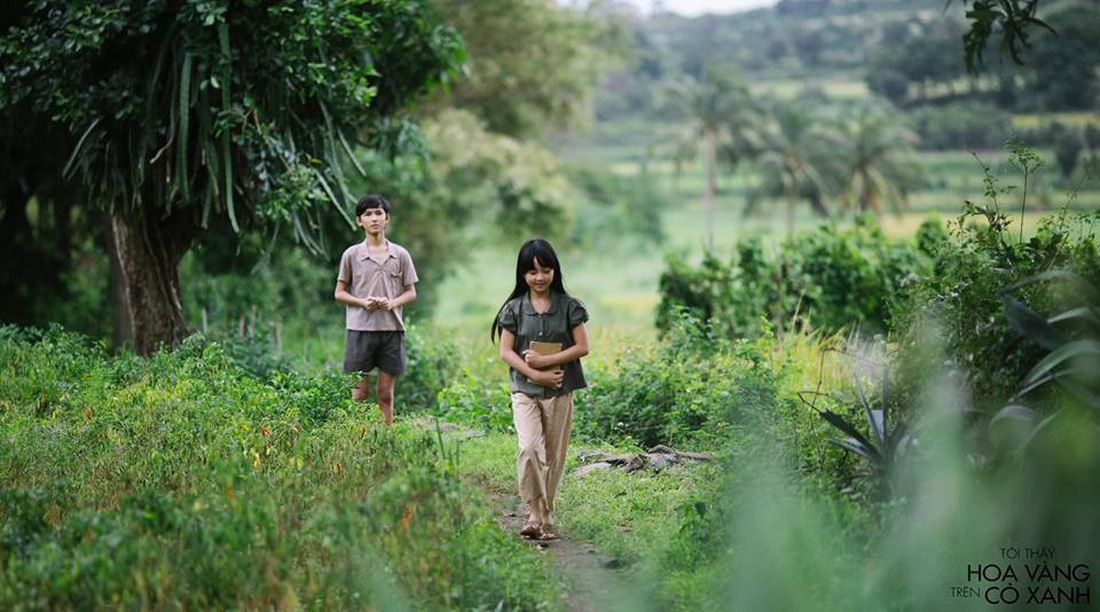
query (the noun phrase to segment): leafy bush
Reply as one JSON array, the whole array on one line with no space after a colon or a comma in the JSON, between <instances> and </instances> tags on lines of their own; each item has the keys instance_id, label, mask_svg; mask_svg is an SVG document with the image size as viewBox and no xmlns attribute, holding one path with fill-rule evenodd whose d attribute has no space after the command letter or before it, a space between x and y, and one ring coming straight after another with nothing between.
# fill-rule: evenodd
<instances>
[{"instance_id":1,"label":"leafy bush","mask_svg":"<svg viewBox=\"0 0 1100 612\"><path fill-rule=\"evenodd\" d=\"M7 608L138 607L192 608L325 607L380 607L402 599L415 608L535 608L555 599L541 559L496 529L479 497L456 478L456 458L436 436L405 425L381 427L376 408L350 401L344 376L311 377L280 371L264 382L239 370L220 345L192 338L176 351L142 359L132 356L108 357L105 347L59 329L43 331L2 327L0 333L0 523L0 606Z\"/></svg>"},{"instance_id":2,"label":"leafy bush","mask_svg":"<svg viewBox=\"0 0 1100 612\"><path fill-rule=\"evenodd\" d=\"M854 326L868 332L892 328L891 304L906 299L908 282L926 272L929 266L928 258L911 243L887 239L871 219L860 217L850 229L827 224L794 241L784 243L775 258L768 258L759 239L751 238L738 244L737 256L726 265L708 253L697 270L680 261L670 260L660 280L661 301L658 307L657 325L660 330L668 330L673 310L681 307L726 337L754 336L760 332L763 320L778 328L792 322L798 326L810 323L816 328L832 331Z\"/></svg>"},{"instance_id":3,"label":"leafy bush","mask_svg":"<svg viewBox=\"0 0 1100 612\"><path fill-rule=\"evenodd\" d=\"M1052 270L1022 280L1004 289L1001 295L1009 325L1026 341L1049 351L1028 373L1007 406L1001 408L989 423L991 437L1002 445L1006 442L1018 455L1026 452L1040 434L1048 432L1050 423L1058 416L1065 420L1066 408L1081 409L1092 418L1092 429L1100 434L1100 380L1096 376L1100 371L1100 292L1075 274L1061 270ZM1071 291L1070 308L1047 317L1036 312L1013 296L1014 290L1038 283L1061 284L1062 291ZM1007 423L1014 423L1017 427L1005 428Z\"/></svg>"},{"instance_id":4,"label":"leafy bush","mask_svg":"<svg viewBox=\"0 0 1100 612\"><path fill-rule=\"evenodd\" d=\"M424 410L431 411L435 409L439 394L459 376L460 369L465 357L453 340L426 327L409 322L405 336L407 352L408 367L405 373L398 379L395 389L395 403L404 410L420 411Z\"/></svg>"},{"instance_id":5,"label":"leafy bush","mask_svg":"<svg viewBox=\"0 0 1100 612\"><path fill-rule=\"evenodd\" d=\"M1000 300L992 298L1025 278L1056 269L1073 272L1094 286L1100 283L1100 249L1096 237L1097 213L1075 213L1066 208L1041 220L1035 234L1026 241L1019 240L1022 230L1017 230L1002 208L1002 199L1014 188L1002 186L986 166L985 203L967 202L961 216L951 224L951 239L935 242L932 272L921 277L912 287L912 300L898 303L900 356L917 354L922 320L932 316L943 329L946 355L967 377L974 400L984 406L1002 405L1014 392L1018 384L1045 353L1040 346L1023 342L1010 324ZM1038 312L1062 312L1070 308L1076 296L1048 291L1042 284L1020 287L1015 297ZM1035 156L1029 149L1015 147L1009 157L1018 168L1021 155ZM1026 201L1026 190L1020 197Z\"/></svg>"},{"instance_id":6,"label":"leafy bush","mask_svg":"<svg viewBox=\"0 0 1100 612\"><path fill-rule=\"evenodd\" d=\"M440 390L435 411L448 420L472 426L484 430L514 432L509 386L507 381L484 382L467 371Z\"/></svg>"},{"instance_id":7,"label":"leafy bush","mask_svg":"<svg viewBox=\"0 0 1100 612\"><path fill-rule=\"evenodd\" d=\"M783 391L803 366L790 359L777 359L774 337L765 335L756 340L729 341L698 321L689 313L681 310L672 329L658 347L633 349L624 353L610 370L591 377L590 387L576 398L574 431L582 437L614 441L631 441L645 448L658 444L707 450L731 445L742 446L747 439L766 439L790 449L792 463L820 473L826 478L848 478L847 464L837 449L825 447L829 429L813 412L802 407L794 392Z\"/></svg>"}]
</instances>

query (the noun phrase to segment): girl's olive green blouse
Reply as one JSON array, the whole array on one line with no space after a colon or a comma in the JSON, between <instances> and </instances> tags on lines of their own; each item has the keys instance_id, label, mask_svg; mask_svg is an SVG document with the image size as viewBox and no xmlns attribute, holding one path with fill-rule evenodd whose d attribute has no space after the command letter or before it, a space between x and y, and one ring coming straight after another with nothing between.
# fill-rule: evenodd
<instances>
[{"instance_id":1,"label":"girl's olive green blouse","mask_svg":"<svg viewBox=\"0 0 1100 612\"><path fill-rule=\"evenodd\" d=\"M572 332L575 327L587 321L590 316L581 302L570 296L551 291L551 305L545 313L538 313L532 304L528 294L512 299L504 305L498 316L498 322L501 328L508 330L515 337L513 348L517 354L521 354L530 347L532 341L561 343L563 350L574 345ZM580 361L575 360L561 365L564 372L563 383L561 389L551 389L534 383L510 367L510 391L523 393L533 397L550 397L564 394L587 386Z\"/></svg>"}]
</instances>

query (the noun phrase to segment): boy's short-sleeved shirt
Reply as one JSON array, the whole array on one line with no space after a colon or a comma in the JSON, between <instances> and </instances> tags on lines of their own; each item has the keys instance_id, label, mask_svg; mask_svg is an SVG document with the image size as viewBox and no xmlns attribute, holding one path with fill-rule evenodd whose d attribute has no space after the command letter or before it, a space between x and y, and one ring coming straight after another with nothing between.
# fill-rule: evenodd
<instances>
[{"instance_id":1,"label":"boy's short-sleeved shirt","mask_svg":"<svg viewBox=\"0 0 1100 612\"><path fill-rule=\"evenodd\" d=\"M365 241L347 248L342 255L337 280L345 283L350 294L358 298L379 297L394 299L403 293L405 286L415 284L418 279L413 261L407 250L395 243L387 241L387 256L381 263L370 257L370 248ZM358 306L346 305L346 326L347 330L370 331L404 331L402 307L388 311L382 310L369 311Z\"/></svg>"},{"instance_id":2,"label":"boy's short-sleeved shirt","mask_svg":"<svg viewBox=\"0 0 1100 612\"><path fill-rule=\"evenodd\" d=\"M528 294L513 299L505 304L498 317L499 326L514 335L513 350L519 354L528 349L532 341L561 343L563 350L574 345L572 330L588 320L589 316L583 304L573 297L552 292L550 306L545 313L538 313L532 304ZM587 386L580 361L576 360L561 365L564 374L562 388L552 389L531 382L514 368L510 368L510 390L534 397L550 397L567 393Z\"/></svg>"}]
</instances>

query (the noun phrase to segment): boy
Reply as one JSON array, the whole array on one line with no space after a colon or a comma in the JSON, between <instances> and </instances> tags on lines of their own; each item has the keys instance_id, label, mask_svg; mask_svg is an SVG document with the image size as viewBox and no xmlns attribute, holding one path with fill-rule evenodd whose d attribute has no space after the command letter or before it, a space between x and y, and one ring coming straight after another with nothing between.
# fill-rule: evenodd
<instances>
[{"instance_id":1,"label":"boy","mask_svg":"<svg viewBox=\"0 0 1100 612\"><path fill-rule=\"evenodd\" d=\"M354 401L366 401L369 397L369 371L377 366L379 370L377 378L376 397L386 425L393 424L394 379L404 372L407 364L402 307L416 299L415 283L419 280L412 260L406 249L385 239L385 230L390 218L390 204L379 195L366 195L356 205L356 223L365 231L365 241L348 248L342 255L334 297L336 301L346 305L346 339L343 369L345 373L362 372L361 380L352 391Z\"/></svg>"}]
</instances>

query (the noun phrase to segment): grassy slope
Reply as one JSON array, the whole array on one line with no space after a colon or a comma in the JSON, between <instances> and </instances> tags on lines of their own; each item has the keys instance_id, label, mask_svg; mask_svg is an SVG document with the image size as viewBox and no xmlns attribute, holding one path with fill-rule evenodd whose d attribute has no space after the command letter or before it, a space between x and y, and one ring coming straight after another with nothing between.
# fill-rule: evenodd
<instances>
[{"instance_id":1,"label":"grassy slope","mask_svg":"<svg viewBox=\"0 0 1100 612\"><path fill-rule=\"evenodd\" d=\"M314 607L532 607L556 605L556 585L540 556L499 532L478 492L462 485L455 476L454 458L429 434L414 426L380 427L376 407L349 402L343 377L310 378L289 373L267 384L243 376L216 347L203 348L192 341L175 353L143 360L128 356L113 358L73 336L55 331L39 336L0 327L0 507L0 605L6 608L129 607L205 608Z\"/></svg>"}]
</instances>

